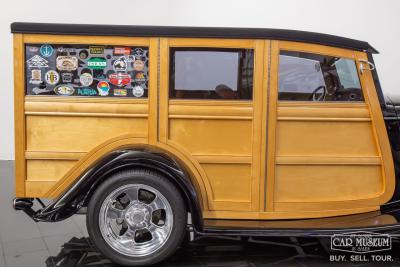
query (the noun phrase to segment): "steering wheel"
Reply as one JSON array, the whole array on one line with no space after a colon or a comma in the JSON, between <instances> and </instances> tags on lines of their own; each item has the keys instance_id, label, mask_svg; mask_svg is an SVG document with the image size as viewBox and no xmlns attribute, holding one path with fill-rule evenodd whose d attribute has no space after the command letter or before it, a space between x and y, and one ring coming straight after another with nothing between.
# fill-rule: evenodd
<instances>
[{"instance_id":1,"label":"steering wheel","mask_svg":"<svg viewBox=\"0 0 400 267\"><path fill-rule=\"evenodd\" d=\"M315 101L319 101L324 100L324 99L326 95L327 91L325 86L321 85L322 86L317 87L312 93L309 99L310 100ZM321 91L323 92L320 92Z\"/></svg>"}]
</instances>

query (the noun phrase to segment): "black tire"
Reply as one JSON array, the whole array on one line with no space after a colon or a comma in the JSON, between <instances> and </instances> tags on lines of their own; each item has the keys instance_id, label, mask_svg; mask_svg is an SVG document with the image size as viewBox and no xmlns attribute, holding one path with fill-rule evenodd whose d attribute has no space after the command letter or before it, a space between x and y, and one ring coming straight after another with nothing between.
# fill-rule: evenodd
<instances>
[{"instance_id":1,"label":"black tire","mask_svg":"<svg viewBox=\"0 0 400 267\"><path fill-rule=\"evenodd\" d=\"M187 214L184 202L180 193L174 184L158 173L152 171L141 169L135 169L120 172L113 175L106 179L96 190L89 202L86 221L89 235L96 248L105 256L115 263L127 266L148 266L162 261L176 251L185 236L187 220ZM99 215L102 204L109 194L119 187L131 184L141 184L150 186L156 189L164 196L171 206L173 217L173 224L171 232L166 242L157 250L154 253L144 256L137 257L124 255L113 249L104 239L101 233L99 222Z\"/></svg>"}]
</instances>

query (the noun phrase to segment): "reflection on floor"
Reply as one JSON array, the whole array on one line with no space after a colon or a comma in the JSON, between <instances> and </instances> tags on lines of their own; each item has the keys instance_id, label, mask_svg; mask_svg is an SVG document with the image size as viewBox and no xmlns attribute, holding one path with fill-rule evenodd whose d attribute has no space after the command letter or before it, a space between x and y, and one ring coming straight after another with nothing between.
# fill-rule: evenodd
<instances>
[{"instance_id":1,"label":"reflection on floor","mask_svg":"<svg viewBox=\"0 0 400 267\"><path fill-rule=\"evenodd\" d=\"M169 259L158 266L231 266L238 266L242 267L249 266L264 266L268 265L281 266L316 266L335 265L330 260L330 238L326 239L304 238L300 239L294 238L245 238L206 238L201 238L195 242L190 243L186 243ZM59 254L53 257L49 257L46 261L47 266L55 267L58 266L70 267L75 266L115 266L93 249L88 238L77 238L75 237L63 245ZM393 261L387 262L392 266L396 266L400 265L398 255L395 251L400 251L399 243L395 243L397 248L391 252ZM370 264L358 261L353 263L345 263L341 262L339 266L374 266L376 262Z\"/></svg>"},{"instance_id":2,"label":"reflection on floor","mask_svg":"<svg viewBox=\"0 0 400 267\"><path fill-rule=\"evenodd\" d=\"M93 248L88 238L84 216L78 215L60 223L35 223L24 214L13 210L11 206L11 201L14 197L13 162L9 161L0 161L0 177L1 181L0 194L0 267L40 267L47 266L58 267L89 266L114 266ZM223 266L236 267L273 265L278 266L322 266L327 265L350 266L375 266L378 262L349 261L337 263L330 261L331 257L338 254L348 256L353 255L348 253L334 253L330 248L330 238L233 238L209 237L197 239L194 243L185 242L182 246L174 255L158 266ZM391 256L392 260L385 263L389 266L400 266L400 240L393 238L393 247L391 251L386 251L378 254Z\"/></svg>"}]
</instances>

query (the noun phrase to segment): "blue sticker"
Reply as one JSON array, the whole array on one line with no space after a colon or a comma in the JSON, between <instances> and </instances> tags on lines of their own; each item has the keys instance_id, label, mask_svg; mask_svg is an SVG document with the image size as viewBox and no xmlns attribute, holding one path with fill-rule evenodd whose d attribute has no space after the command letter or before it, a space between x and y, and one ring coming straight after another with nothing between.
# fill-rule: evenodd
<instances>
[{"instance_id":1,"label":"blue sticker","mask_svg":"<svg viewBox=\"0 0 400 267\"><path fill-rule=\"evenodd\" d=\"M40 52L42 56L46 57L50 57L53 53L54 50L52 46L47 44L45 44L40 47Z\"/></svg>"},{"instance_id":2,"label":"blue sticker","mask_svg":"<svg viewBox=\"0 0 400 267\"><path fill-rule=\"evenodd\" d=\"M97 91L95 89L88 87L84 87L82 88L78 88L77 93L78 95L83 96L93 96L97 95Z\"/></svg>"}]
</instances>

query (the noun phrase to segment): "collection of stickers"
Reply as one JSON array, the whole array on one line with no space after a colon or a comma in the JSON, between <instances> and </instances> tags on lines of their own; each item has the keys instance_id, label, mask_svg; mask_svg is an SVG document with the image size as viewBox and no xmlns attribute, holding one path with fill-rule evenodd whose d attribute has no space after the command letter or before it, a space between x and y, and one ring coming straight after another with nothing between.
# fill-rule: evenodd
<instances>
[{"instance_id":1,"label":"collection of stickers","mask_svg":"<svg viewBox=\"0 0 400 267\"><path fill-rule=\"evenodd\" d=\"M26 45L26 87L28 95L49 95L72 96L128 97L147 97L148 81L148 49L143 47L102 46L76 45L77 46L65 45L36 44L34 45Z\"/></svg>"}]
</instances>

